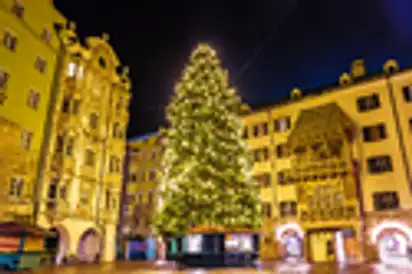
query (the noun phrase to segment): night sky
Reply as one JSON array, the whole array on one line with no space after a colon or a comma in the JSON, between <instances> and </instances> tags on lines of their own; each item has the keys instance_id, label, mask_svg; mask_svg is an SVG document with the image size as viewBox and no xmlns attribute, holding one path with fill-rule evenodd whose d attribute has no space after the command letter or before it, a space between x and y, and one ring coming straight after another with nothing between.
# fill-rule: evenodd
<instances>
[{"instance_id":1,"label":"night sky","mask_svg":"<svg viewBox=\"0 0 412 274\"><path fill-rule=\"evenodd\" d=\"M375 72L381 69L384 61L389 58L396 58L402 67L412 66L412 0L257 0L253 1L231 0L184 0L179 1L83 0L55 0L55 5L67 18L76 22L80 37L98 35L104 32L110 33L110 41L123 64L130 66L133 85L133 96L128 136L130 137L155 131L164 121L163 109L167 104L174 86L192 50L198 42L207 42L216 48L231 76L231 81L246 102L254 106L288 96L291 89L296 86L302 89L313 88L335 82L341 73L348 70L351 60L360 57L364 58L369 72Z\"/></svg>"}]
</instances>

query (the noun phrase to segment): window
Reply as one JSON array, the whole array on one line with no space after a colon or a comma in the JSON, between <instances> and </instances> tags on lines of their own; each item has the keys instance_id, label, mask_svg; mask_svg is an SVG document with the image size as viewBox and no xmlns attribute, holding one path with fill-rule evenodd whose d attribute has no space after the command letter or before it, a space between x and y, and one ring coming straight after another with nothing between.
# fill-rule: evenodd
<instances>
[{"instance_id":1,"label":"window","mask_svg":"<svg viewBox=\"0 0 412 274\"><path fill-rule=\"evenodd\" d=\"M408 122L409 126L409 131L412 132L412 118L409 118Z\"/></svg>"},{"instance_id":2,"label":"window","mask_svg":"<svg viewBox=\"0 0 412 274\"><path fill-rule=\"evenodd\" d=\"M113 156L110 157L109 168L110 172L120 172L120 161L117 157Z\"/></svg>"},{"instance_id":3,"label":"window","mask_svg":"<svg viewBox=\"0 0 412 274\"><path fill-rule=\"evenodd\" d=\"M55 199L57 198L57 194L59 183L59 179L57 178L52 178L52 179L49 185L48 194L48 199Z\"/></svg>"},{"instance_id":4,"label":"window","mask_svg":"<svg viewBox=\"0 0 412 274\"><path fill-rule=\"evenodd\" d=\"M62 112L65 113L69 113L70 109L70 98L65 98L62 103Z\"/></svg>"},{"instance_id":5,"label":"window","mask_svg":"<svg viewBox=\"0 0 412 274\"><path fill-rule=\"evenodd\" d=\"M123 136L121 128L119 123L117 121L115 124L114 122L113 128L113 132L112 134L114 138L123 138Z\"/></svg>"},{"instance_id":6,"label":"window","mask_svg":"<svg viewBox=\"0 0 412 274\"><path fill-rule=\"evenodd\" d=\"M278 158L284 158L289 157L289 153L288 148L286 143L283 143L276 146L276 154Z\"/></svg>"},{"instance_id":7,"label":"window","mask_svg":"<svg viewBox=\"0 0 412 274\"><path fill-rule=\"evenodd\" d=\"M77 113L78 115L80 104L80 100L73 100L73 106L72 113L76 115Z\"/></svg>"},{"instance_id":8,"label":"window","mask_svg":"<svg viewBox=\"0 0 412 274\"><path fill-rule=\"evenodd\" d=\"M104 68L102 69L106 68L106 62L104 58L103 57L99 57L98 61L101 68Z\"/></svg>"},{"instance_id":9,"label":"window","mask_svg":"<svg viewBox=\"0 0 412 274\"><path fill-rule=\"evenodd\" d=\"M391 172L393 169L391 158L391 157L386 155L384 156L377 156L368 158L367 162L368 166L368 169L369 173L374 174L382 173L387 172Z\"/></svg>"},{"instance_id":10,"label":"window","mask_svg":"<svg viewBox=\"0 0 412 274\"><path fill-rule=\"evenodd\" d=\"M45 73L47 65L47 64L46 60L41 57L37 57L35 62L35 66L34 64L36 70L37 70L41 73Z\"/></svg>"},{"instance_id":11,"label":"window","mask_svg":"<svg viewBox=\"0 0 412 274\"><path fill-rule=\"evenodd\" d=\"M80 190L80 195L79 200L80 204L84 205L88 205L89 203L90 196L90 192L88 188L83 187L81 191Z\"/></svg>"},{"instance_id":12,"label":"window","mask_svg":"<svg viewBox=\"0 0 412 274\"><path fill-rule=\"evenodd\" d=\"M55 148L56 152L60 152L59 153L63 152L64 144L64 137L59 135L60 136L57 136L56 140L56 144Z\"/></svg>"},{"instance_id":13,"label":"window","mask_svg":"<svg viewBox=\"0 0 412 274\"><path fill-rule=\"evenodd\" d=\"M269 152L268 148L264 147L266 148L257 149L253 151L253 158L255 162L259 162L266 161L269 159Z\"/></svg>"},{"instance_id":14,"label":"window","mask_svg":"<svg viewBox=\"0 0 412 274\"><path fill-rule=\"evenodd\" d=\"M15 177L12 177L10 183L9 192L9 196L11 197L18 198L22 196L24 184L24 179Z\"/></svg>"},{"instance_id":15,"label":"window","mask_svg":"<svg viewBox=\"0 0 412 274\"><path fill-rule=\"evenodd\" d=\"M280 215L281 217L296 216L297 214L297 203L294 201L283 201L285 202L280 202Z\"/></svg>"},{"instance_id":16,"label":"window","mask_svg":"<svg viewBox=\"0 0 412 274\"><path fill-rule=\"evenodd\" d=\"M24 7L18 0L14 0L14 1L13 5L11 9L12 13L14 13L17 17L22 18L24 15Z\"/></svg>"},{"instance_id":17,"label":"window","mask_svg":"<svg viewBox=\"0 0 412 274\"><path fill-rule=\"evenodd\" d=\"M267 161L269 158L269 151L267 147L263 148L262 147L261 153L261 157L263 161Z\"/></svg>"},{"instance_id":18,"label":"window","mask_svg":"<svg viewBox=\"0 0 412 274\"><path fill-rule=\"evenodd\" d=\"M142 204L143 202L143 198L141 190L140 192L139 190L138 197L139 204Z\"/></svg>"},{"instance_id":19,"label":"window","mask_svg":"<svg viewBox=\"0 0 412 274\"><path fill-rule=\"evenodd\" d=\"M287 182L286 177L284 172L278 172L277 175L277 184L281 185L285 185Z\"/></svg>"},{"instance_id":20,"label":"window","mask_svg":"<svg viewBox=\"0 0 412 274\"><path fill-rule=\"evenodd\" d=\"M68 194L68 190L70 186L70 180L66 180L65 184L60 187L59 191L59 195L60 199L65 200L67 200Z\"/></svg>"},{"instance_id":21,"label":"window","mask_svg":"<svg viewBox=\"0 0 412 274\"><path fill-rule=\"evenodd\" d=\"M42 38L45 42L50 43L52 38L52 34L49 30L48 28L44 28L41 35Z\"/></svg>"},{"instance_id":22,"label":"window","mask_svg":"<svg viewBox=\"0 0 412 274\"><path fill-rule=\"evenodd\" d=\"M9 79L9 74L7 72L0 69L0 90L5 89L7 88L7 84Z\"/></svg>"},{"instance_id":23,"label":"window","mask_svg":"<svg viewBox=\"0 0 412 274\"><path fill-rule=\"evenodd\" d=\"M248 127L244 127L243 132L243 136L242 137L243 139L247 139L248 137Z\"/></svg>"},{"instance_id":24,"label":"window","mask_svg":"<svg viewBox=\"0 0 412 274\"><path fill-rule=\"evenodd\" d=\"M135 182L137 181L137 174L136 173L132 173L130 176L130 181Z\"/></svg>"},{"instance_id":25,"label":"window","mask_svg":"<svg viewBox=\"0 0 412 274\"><path fill-rule=\"evenodd\" d=\"M259 135L259 126L258 125L254 125L253 128L253 135L254 137L258 137Z\"/></svg>"},{"instance_id":26,"label":"window","mask_svg":"<svg viewBox=\"0 0 412 274\"><path fill-rule=\"evenodd\" d=\"M28 100L27 101L27 105L30 107L34 109L38 109L40 101L41 96L40 93L32 89L29 92Z\"/></svg>"},{"instance_id":27,"label":"window","mask_svg":"<svg viewBox=\"0 0 412 274\"><path fill-rule=\"evenodd\" d=\"M148 204L152 204L153 202L153 194L151 190L149 190L148 193Z\"/></svg>"},{"instance_id":28,"label":"window","mask_svg":"<svg viewBox=\"0 0 412 274\"><path fill-rule=\"evenodd\" d=\"M85 161L86 165L90 166L94 166L95 160L95 155L94 151L90 150L92 149L87 149L85 153L86 153L85 157Z\"/></svg>"},{"instance_id":29,"label":"window","mask_svg":"<svg viewBox=\"0 0 412 274\"><path fill-rule=\"evenodd\" d=\"M362 131L363 133L363 138L364 142L375 142L386 139L387 137L386 128L384 124L380 124L376 125L363 127Z\"/></svg>"},{"instance_id":30,"label":"window","mask_svg":"<svg viewBox=\"0 0 412 274\"><path fill-rule=\"evenodd\" d=\"M28 130L24 130L22 131L21 140L21 147L27 150L29 150L30 149L33 136L33 133L26 131Z\"/></svg>"},{"instance_id":31,"label":"window","mask_svg":"<svg viewBox=\"0 0 412 274\"><path fill-rule=\"evenodd\" d=\"M73 137L69 137L67 138L66 147L66 155L69 156L73 156L74 143L74 139Z\"/></svg>"},{"instance_id":32,"label":"window","mask_svg":"<svg viewBox=\"0 0 412 274\"><path fill-rule=\"evenodd\" d=\"M151 152L151 160L154 161L156 160L157 152L154 148Z\"/></svg>"},{"instance_id":33,"label":"window","mask_svg":"<svg viewBox=\"0 0 412 274\"><path fill-rule=\"evenodd\" d=\"M262 204L262 214L264 217L271 218L272 214L272 208L270 203L265 202L263 203Z\"/></svg>"},{"instance_id":34,"label":"window","mask_svg":"<svg viewBox=\"0 0 412 274\"><path fill-rule=\"evenodd\" d=\"M140 176L139 181L142 182L144 182L146 179L145 172L146 171L142 170L139 172Z\"/></svg>"},{"instance_id":35,"label":"window","mask_svg":"<svg viewBox=\"0 0 412 274\"><path fill-rule=\"evenodd\" d=\"M403 88L403 92L404 100L407 102L412 102L412 85L408 85L410 86L406 86Z\"/></svg>"},{"instance_id":36,"label":"window","mask_svg":"<svg viewBox=\"0 0 412 274\"><path fill-rule=\"evenodd\" d=\"M359 97L357 100L357 104L358 112L365 112L380 108L380 99L378 94L374 93L374 94L367 96Z\"/></svg>"},{"instance_id":37,"label":"window","mask_svg":"<svg viewBox=\"0 0 412 274\"><path fill-rule=\"evenodd\" d=\"M149 172L149 181L154 181L156 178L156 173L154 169L151 169Z\"/></svg>"},{"instance_id":38,"label":"window","mask_svg":"<svg viewBox=\"0 0 412 274\"><path fill-rule=\"evenodd\" d=\"M4 45L11 51L15 53L18 41L18 40L17 36L14 35L7 31L4 34L3 41Z\"/></svg>"},{"instance_id":39,"label":"window","mask_svg":"<svg viewBox=\"0 0 412 274\"><path fill-rule=\"evenodd\" d=\"M106 210L110 210L111 208L111 200L112 196L110 190L106 190L105 197L105 204Z\"/></svg>"},{"instance_id":40,"label":"window","mask_svg":"<svg viewBox=\"0 0 412 274\"><path fill-rule=\"evenodd\" d=\"M277 132L284 132L290 129L291 126L290 117L286 117L282 118L279 119L275 120L274 121L274 131Z\"/></svg>"},{"instance_id":41,"label":"window","mask_svg":"<svg viewBox=\"0 0 412 274\"><path fill-rule=\"evenodd\" d=\"M97 114L94 113L90 115L90 121L89 119L90 125L90 127L93 129L97 129L98 124L98 120L99 116L98 118Z\"/></svg>"},{"instance_id":42,"label":"window","mask_svg":"<svg viewBox=\"0 0 412 274\"><path fill-rule=\"evenodd\" d=\"M259 182L261 187L263 188L267 188L271 186L271 177L269 173L264 173L266 174L262 174L255 177L255 179Z\"/></svg>"},{"instance_id":43,"label":"window","mask_svg":"<svg viewBox=\"0 0 412 274\"><path fill-rule=\"evenodd\" d=\"M375 192L373 195L374 206L375 210L379 211L386 210L398 209L400 205L399 197L397 192Z\"/></svg>"},{"instance_id":44,"label":"window","mask_svg":"<svg viewBox=\"0 0 412 274\"><path fill-rule=\"evenodd\" d=\"M76 75L77 69L77 64L72 62L68 64L67 73L68 76L70 77L74 77Z\"/></svg>"},{"instance_id":45,"label":"window","mask_svg":"<svg viewBox=\"0 0 412 274\"><path fill-rule=\"evenodd\" d=\"M263 136L269 135L268 134L268 123L263 123L262 126L262 132Z\"/></svg>"}]
</instances>

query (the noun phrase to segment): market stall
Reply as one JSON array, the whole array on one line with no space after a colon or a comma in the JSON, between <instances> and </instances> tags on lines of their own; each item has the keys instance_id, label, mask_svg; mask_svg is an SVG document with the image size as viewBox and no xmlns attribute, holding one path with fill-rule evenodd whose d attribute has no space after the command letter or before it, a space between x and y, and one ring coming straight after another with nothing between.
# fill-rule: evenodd
<instances>
[{"instance_id":1,"label":"market stall","mask_svg":"<svg viewBox=\"0 0 412 274\"><path fill-rule=\"evenodd\" d=\"M167 251L167 256L169 260L174 260L186 266L207 267L238 266L251 266L259 256L259 235L254 231L247 229L227 229L219 227L193 227L186 236L169 239Z\"/></svg>"}]
</instances>

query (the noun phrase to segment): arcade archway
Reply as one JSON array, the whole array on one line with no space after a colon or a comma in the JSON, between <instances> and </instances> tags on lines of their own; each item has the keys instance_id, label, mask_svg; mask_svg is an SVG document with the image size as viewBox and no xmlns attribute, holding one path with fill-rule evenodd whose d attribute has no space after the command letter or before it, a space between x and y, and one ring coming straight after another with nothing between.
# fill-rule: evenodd
<instances>
[{"instance_id":1,"label":"arcade archway","mask_svg":"<svg viewBox=\"0 0 412 274\"><path fill-rule=\"evenodd\" d=\"M63 227L61 226L55 226L57 227L52 227L50 230L54 235L48 238L46 243L47 247L54 255L52 260L55 264L59 265L63 263L64 263L64 259L67 255L69 250L69 234L67 230Z\"/></svg>"},{"instance_id":2,"label":"arcade archway","mask_svg":"<svg viewBox=\"0 0 412 274\"><path fill-rule=\"evenodd\" d=\"M405 265L410 265L410 263L407 259L405 262L405 258L408 258L410 251L410 243L412 239L412 229L406 225L396 222L383 222L380 224L371 231L371 242L376 245L376 247L380 261L387 264Z\"/></svg>"},{"instance_id":3,"label":"arcade archway","mask_svg":"<svg viewBox=\"0 0 412 274\"><path fill-rule=\"evenodd\" d=\"M78 245L77 256L78 260L85 262L91 263L96 261L99 258L101 249L101 241L100 237L98 233L95 229L91 228L84 232L80 238Z\"/></svg>"}]
</instances>

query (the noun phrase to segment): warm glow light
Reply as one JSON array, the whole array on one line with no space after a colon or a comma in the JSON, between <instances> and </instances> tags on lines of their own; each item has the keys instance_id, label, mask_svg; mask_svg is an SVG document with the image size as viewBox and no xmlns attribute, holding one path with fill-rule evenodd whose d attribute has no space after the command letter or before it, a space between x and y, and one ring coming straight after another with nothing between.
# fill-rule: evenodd
<instances>
[{"instance_id":1,"label":"warm glow light","mask_svg":"<svg viewBox=\"0 0 412 274\"><path fill-rule=\"evenodd\" d=\"M406 225L403 224L398 222L382 222L373 229L370 236L371 236L371 242L376 245L378 238L379 234L383 231L387 229L397 229L401 231L407 235L409 241L412 240L412 229Z\"/></svg>"},{"instance_id":2,"label":"warm glow light","mask_svg":"<svg viewBox=\"0 0 412 274\"><path fill-rule=\"evenodd\" d=\"M281 239L283 234L288 230L293 230L297 232L300 238L304 238L304 233L301 228L297 223L288 223L286 224L285 224L276 229L276 238L279 242Z\"/></svg>"},{"instance_id":3,"label":"warm glow light","mask_svg":"<svg viewBox=\"0 0 412 274\"><path fill-rule=\"evenodd\" d=\"M202 235L189 235L188 238L188 252L191 253L200 253L202 250L202 242L203 238Z\"/></svg>"}]
</instances>

